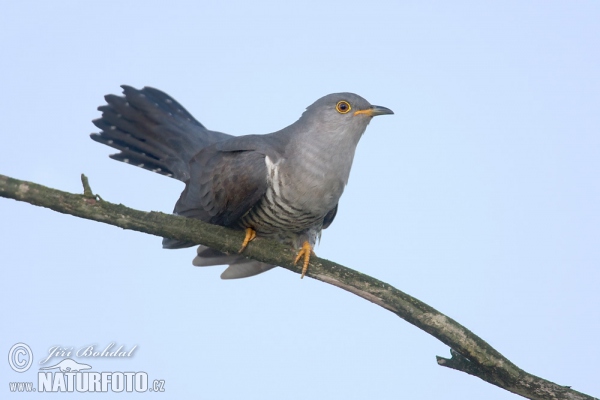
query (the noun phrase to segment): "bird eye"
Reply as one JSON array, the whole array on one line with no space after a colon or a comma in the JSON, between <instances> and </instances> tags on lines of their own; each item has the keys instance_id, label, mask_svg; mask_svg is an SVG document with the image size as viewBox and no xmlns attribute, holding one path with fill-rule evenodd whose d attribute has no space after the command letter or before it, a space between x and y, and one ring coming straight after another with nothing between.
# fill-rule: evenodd
<instances>
[{"instance_id":1,"label":"bird eye","mask_svg":"<svg viewBox=\"0 0 600 400\"><path fill-rule=\"evenodd\" d=\"M344 114L348 113L351 109L351 108L350 104L346 101L339 101L336 106L336 109L339 113Z\"/></svg>"}]
</instances>

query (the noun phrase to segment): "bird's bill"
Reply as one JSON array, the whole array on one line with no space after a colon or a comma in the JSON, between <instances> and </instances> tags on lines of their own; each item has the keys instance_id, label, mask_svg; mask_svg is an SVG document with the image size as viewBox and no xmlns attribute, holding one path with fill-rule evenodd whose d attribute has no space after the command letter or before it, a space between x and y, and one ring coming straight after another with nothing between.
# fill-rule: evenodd
<instances>
[{"instance_id":1,"label":"bird's bill","mask_svg":"<svg viewBox=\"0 0 600 400\"><path fill-rule=\"evenodd\" d=\"M385 107L373 105L369 108L364 110L359 110L354 113L354 115L358 115L362 114L366 115L370 117L378 116L379 115L393 114L395 113L391 110Z\"/></svg>"}]
</instances>

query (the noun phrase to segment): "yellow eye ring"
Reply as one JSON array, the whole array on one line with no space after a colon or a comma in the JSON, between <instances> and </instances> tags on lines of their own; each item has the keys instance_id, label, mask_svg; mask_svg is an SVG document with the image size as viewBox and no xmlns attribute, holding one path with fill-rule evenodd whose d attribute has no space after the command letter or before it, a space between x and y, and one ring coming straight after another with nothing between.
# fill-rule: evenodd
<instances>
[{"instance_id":1,"label":"yellow eye ring","mask_svg":"<svg viewBox=\"0 0 600 400\"><path fill-rule=\"evenodd\" d=\"M350 104L346 101L339 101L336 105L336 109L339 113L344 114L348 113L351 109L351 108Z\"/></svg>"}]
</instances>

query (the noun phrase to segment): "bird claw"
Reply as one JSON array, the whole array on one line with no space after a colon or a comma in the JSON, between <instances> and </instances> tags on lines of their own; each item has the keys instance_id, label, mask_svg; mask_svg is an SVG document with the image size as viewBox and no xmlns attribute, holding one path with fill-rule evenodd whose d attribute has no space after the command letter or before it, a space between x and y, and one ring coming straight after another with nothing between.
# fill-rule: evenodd
<instances>
[{"instance_id":1,"label":"bird claw","mask_svg":"<svg viewBox=\"0 0 600 400\"><path fill-rule=\"evenodd\" d=\"M301 275L301 279L304 277L307 271L311 255L315 254L312 247L308 241L305 241L302 246L297 255L294 261L294 266L303 257L303 265Z\"/></svg>"},{"instance_id":2,"label":"bird claw","mask_svg":"<svg viewBox=\"0 0 600 400\"><path fill-rule=\"evenodd\" d=\"M238 253L242 253L243 251L248 245L256 236L256 231L251 228L246 228L245 233L245 237L242 246L238 252Z\"/></svg>"}]
</instances>

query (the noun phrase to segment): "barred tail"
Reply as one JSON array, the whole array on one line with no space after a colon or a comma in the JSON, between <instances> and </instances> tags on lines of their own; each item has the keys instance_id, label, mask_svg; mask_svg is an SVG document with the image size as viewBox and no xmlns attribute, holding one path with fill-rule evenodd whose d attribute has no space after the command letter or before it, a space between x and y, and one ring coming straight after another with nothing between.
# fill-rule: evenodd
<instances>
[{"instance_id":1,"label":"barred tail","mask_svg":"<svg viewBox=\"0 0 600 400\"><path fill-rule=\"evenodd\" d=\"M102 113L101 118L92 121L102 132L89 135L93 140L121 151L110 156L113 159L127 163L183 181L189 180L189 160L204 147L232 136L222 133L208 130L200 123L176 101L164 92L148 87L138 90L129 86L122 85L124 96L105 95L106 104L98 108Z\"/></svg>"}]
</instances>

